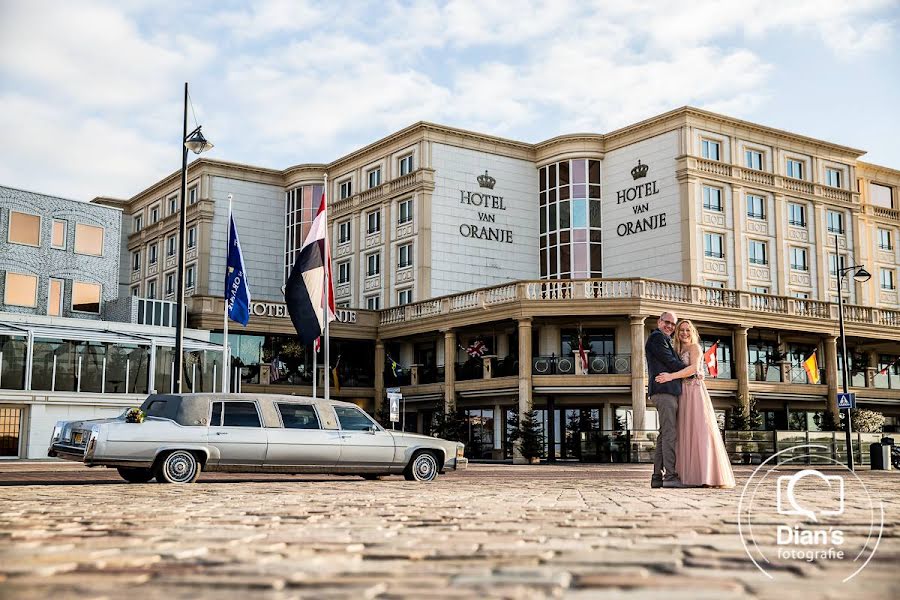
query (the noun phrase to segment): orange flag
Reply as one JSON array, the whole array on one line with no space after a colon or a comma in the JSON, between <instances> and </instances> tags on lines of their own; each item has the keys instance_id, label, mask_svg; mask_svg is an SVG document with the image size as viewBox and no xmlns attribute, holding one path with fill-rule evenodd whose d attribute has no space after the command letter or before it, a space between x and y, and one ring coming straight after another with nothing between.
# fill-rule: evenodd
<instances>
[{"instance_id":1,"label":"orange flag","mask_svg":"<svg viewBox=\"0 0 900 600\"><path fill-rule=\"evenodd\" d=\"M816 351L814 351L808 359L803 362L803 366L807 373L808 379L811 384L818 384L820 380L819 373L819 369L817 364Z\"/></svg>"}]
</instances>

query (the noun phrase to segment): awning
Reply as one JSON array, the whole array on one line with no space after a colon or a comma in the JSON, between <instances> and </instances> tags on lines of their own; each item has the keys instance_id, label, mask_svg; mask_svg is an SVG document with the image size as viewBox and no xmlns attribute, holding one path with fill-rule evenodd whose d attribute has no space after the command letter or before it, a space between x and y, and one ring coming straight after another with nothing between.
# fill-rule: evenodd
<instances>
[{"instance_id":1,"label":"awning","mask_svg":"<svg viewBox=\"0 0 900 600\"><path fill-rule=\"evenodd\" d=\"M30 331L37 338L72 340L148 346L154 343L158 346L175 348L175 334L159 333L155 331L142 332L124 331L118 331L108 327L100 328L42 324L14 323L0 321L0 335L11 335L24 336ZM190 330L186 330L183 342L184 350L208 350L222 352L223 345L190 337ZM163 328L151 328L158 330Z\"/></svg>"}]
</instances>

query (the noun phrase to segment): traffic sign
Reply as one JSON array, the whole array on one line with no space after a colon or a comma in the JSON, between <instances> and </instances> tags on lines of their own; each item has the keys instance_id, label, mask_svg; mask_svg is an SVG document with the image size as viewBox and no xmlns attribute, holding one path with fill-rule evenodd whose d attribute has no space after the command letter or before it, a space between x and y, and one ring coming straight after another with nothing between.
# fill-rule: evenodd
<instances>
[{"instance_id":1,"label":"traffic sign","mask_svg":"<svg viewBox=\"0 0 900 600\"><path fill-rule=\"evenodd\" d=\"M837 405L838 409L852 409L856 408L856 400L855 393L849 392L845 393L837 393Z\"/></svg>"},{"instance_id":2,"label":"traffic sign","mask_svg":"<svg viewBox=\"0 0 900 600\"><path fill-rule=\"evenodd\" d=\"M393 387L386 390L389 402L389 407L390 421L395 423L400 421L400 402L402 398L402 395L399 387Z\"/></svg>"}]
</instances>

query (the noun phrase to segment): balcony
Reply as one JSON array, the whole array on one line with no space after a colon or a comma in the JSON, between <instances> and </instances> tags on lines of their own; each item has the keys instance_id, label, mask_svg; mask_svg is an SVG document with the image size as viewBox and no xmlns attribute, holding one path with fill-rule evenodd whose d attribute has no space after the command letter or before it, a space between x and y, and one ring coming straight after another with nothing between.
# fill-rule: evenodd
<instances>
[{"instance_id":1,"label":"balcony","mask_svg":"<svg viewBox=\"0 0 900 600\"><path fill-rule=\"evenodd\" d=\"M619 375L631 373L631 354L588 354L588 370L583 374L578 364L579 356L567 357L553 355L549 356L537 356L532 359L532 375L573 375L577 374L596 375Z\"/></svg>"}]
</instances>

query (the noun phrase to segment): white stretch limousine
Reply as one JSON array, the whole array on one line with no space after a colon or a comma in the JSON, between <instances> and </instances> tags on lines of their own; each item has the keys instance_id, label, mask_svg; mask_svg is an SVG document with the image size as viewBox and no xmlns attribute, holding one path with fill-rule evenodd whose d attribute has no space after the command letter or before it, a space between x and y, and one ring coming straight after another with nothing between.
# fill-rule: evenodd
<instances>
[{"instance_id":1,"label":"white stretch limousine","mask_svg":"<svg viewBox=\"0 0 900 600\"><path fill-rule=\"evenodd\" d=\"M390 474L403 474L408 480L431 481L446 469L465 469L464 444L417 434L385 430L355 404L294 396L262 394L156 394L148 397L141 407L145 417L141 423L124 415L113 419L57 422L48 455L96 466L116 467L120 475L129 482L144 483L155 477L159 482L188 483L196 481L202 471L356 474L371 480Z\"/></svg>"}]
</instances>

